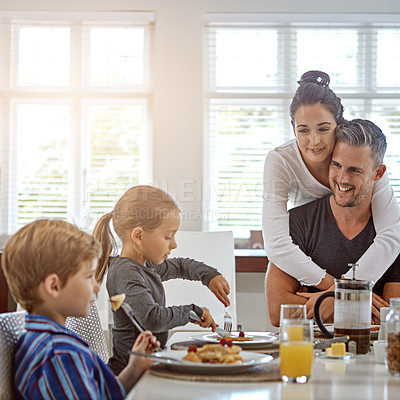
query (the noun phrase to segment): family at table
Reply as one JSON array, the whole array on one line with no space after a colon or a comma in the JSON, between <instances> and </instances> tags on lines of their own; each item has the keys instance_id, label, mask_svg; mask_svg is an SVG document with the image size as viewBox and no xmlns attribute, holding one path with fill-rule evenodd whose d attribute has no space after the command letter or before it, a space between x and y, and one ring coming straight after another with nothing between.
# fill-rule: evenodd
<instances>
[{"instance_id":1,"label":"family at table","mask_svg":"<svg viewBox=\"0 0 400 400\"><path fill-rule=\"evenodd\" d=\"M7 243L2 256L2 266L13 297L28 313L26 317L26 331L18 343L15 358L15 389L17 399L43 398L48 399L123 399L151 364L146 358L131 355L130 351L150 353L158 346L165 347L170 329L189 323L190 312L194 312L200 319L199 325L215 332L216 324L209 310L201 304L189 304L166 307L162 281L178 278L201 281L225 307L229 306L230 286L216 266L209 266L198 260L169 257L172 250L178 246L174 238L180 224L180 207L169 194L158 188L143 185L132 187L123 194L111 211L100 218L91 235L64 221L47 219L38 220L21 228ZM400 210L391 187L383 160L386 148L386 138L380 128L370 121L361 119L344 121L341 101L329 87L329 75L319 71L308 71L302 76L290 106L290 116L295 138L268 153L265 164L264 181L263 233L266 252L270 263L266 277L266 294L271 322L278 327L281 304L305 304L308 318L314 318L314 305L321 292L334 288L334 278L353 278L353 272L347 264L356 264L355 279L374 282L371 320L379 324L379 308L388 306L390 297L400 297ZM137 321L147 331L140 333L121 308L114 313L112 354L107 366L82 339L64 327L67 316L85 317L100 287L104 277L109 297L124 293ZM327 301L320 309L324 322L333 319L333 304ZM118 248L117 239L122 245L120 254L116 256Z\"/></svg>"}]
</instances>

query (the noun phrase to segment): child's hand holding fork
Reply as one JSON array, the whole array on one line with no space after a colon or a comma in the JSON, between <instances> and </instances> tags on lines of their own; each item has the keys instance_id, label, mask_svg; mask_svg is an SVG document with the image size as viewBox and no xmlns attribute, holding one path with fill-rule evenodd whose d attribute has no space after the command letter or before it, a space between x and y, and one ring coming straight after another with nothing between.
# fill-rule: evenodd
<instances>
[{"instance_id":1,"label":"child's hand holding fork","mask_svg":"<svg viewBox=\"0 0 400 400\"><path fill-rule=\"evenodd\" d=\"M218 275L213 278L209 281L208 287L211 291L224 306L227 307L230 305L230 301L228 297L230 293L230 288L229 284L226 280L222 275Z\"/></svg>"}]
</instances>

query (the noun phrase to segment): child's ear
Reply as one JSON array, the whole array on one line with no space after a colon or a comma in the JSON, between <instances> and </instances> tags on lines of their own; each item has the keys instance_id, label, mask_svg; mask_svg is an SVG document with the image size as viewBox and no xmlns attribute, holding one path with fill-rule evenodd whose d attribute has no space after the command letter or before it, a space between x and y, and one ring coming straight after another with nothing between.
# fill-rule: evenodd
<instances>
[{"instance_id":1,"label":"child's ear","mask_svg":"<svg viewBox=\"0 0 400 400\"><path fill-rule=\"evenodd\" d=\"M43 283L43 287L46 294L52 297L56 298L58 295L60 291L61 287L61 283L59 278L57 274L53 273L53 274L48 275L45 279Z\"/></svg>"},{"instance_id":2,"label":"child's ear","mask_svg":"<svg viewBox=\"0 0 400 400\"><path fill-rule=\"evenodd\" d=\"M140 227L136 227L132 230L131 235L131 239L134 244L139 245L141 244L143 237L143 229Z\"/></svg>"}]
</instances>

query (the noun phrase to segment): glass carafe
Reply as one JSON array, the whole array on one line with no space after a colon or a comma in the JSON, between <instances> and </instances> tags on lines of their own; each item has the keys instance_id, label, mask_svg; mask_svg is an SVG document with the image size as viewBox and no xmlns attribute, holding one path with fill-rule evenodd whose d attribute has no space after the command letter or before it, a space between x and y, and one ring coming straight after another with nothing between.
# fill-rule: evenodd
<instances>
[{"instance_id":1,"label":"glass carafe","mask_svg":"<svg viewBox=\"0 0 400 400\"><path fill-rule=\"evenodd\" d=\"M326 329L320 317L319 308L322 301L326 298L331 296L335 298L334 307L334 335L339 336L348 335L350 339L347 344L348 351L355 352L358 354L364 354L369 352L370 348L370 340L372 293L373 282L362 280L357 280L335 279L335 292L327 292L321 295L317 300L315 304L314 311L316 321L322 332L329 337L333 337Z\"/></svg>"}]
</instances>

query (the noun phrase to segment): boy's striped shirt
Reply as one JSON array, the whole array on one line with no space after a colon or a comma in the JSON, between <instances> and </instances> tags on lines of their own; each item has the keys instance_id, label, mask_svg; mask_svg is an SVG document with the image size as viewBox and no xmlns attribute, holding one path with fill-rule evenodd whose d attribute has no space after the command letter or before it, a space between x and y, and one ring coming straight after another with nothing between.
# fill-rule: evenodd
<instances>
[{"instance_id":1,"label":"boy's striped shirt","mask_svg":"<svg viewBox=\"0 0 400 400\"><path fill-rule=\"evenodd\" d=\"M124 399L125 391L118 379L93 350L81 339L63 326L43 316L27 314L26 319L26 326L27 332L23 334L17 345L14 365L15 369L15 380L16 395L18 399L32 399L36 398L53 399Z\"/></svg>"}]
</instances>

